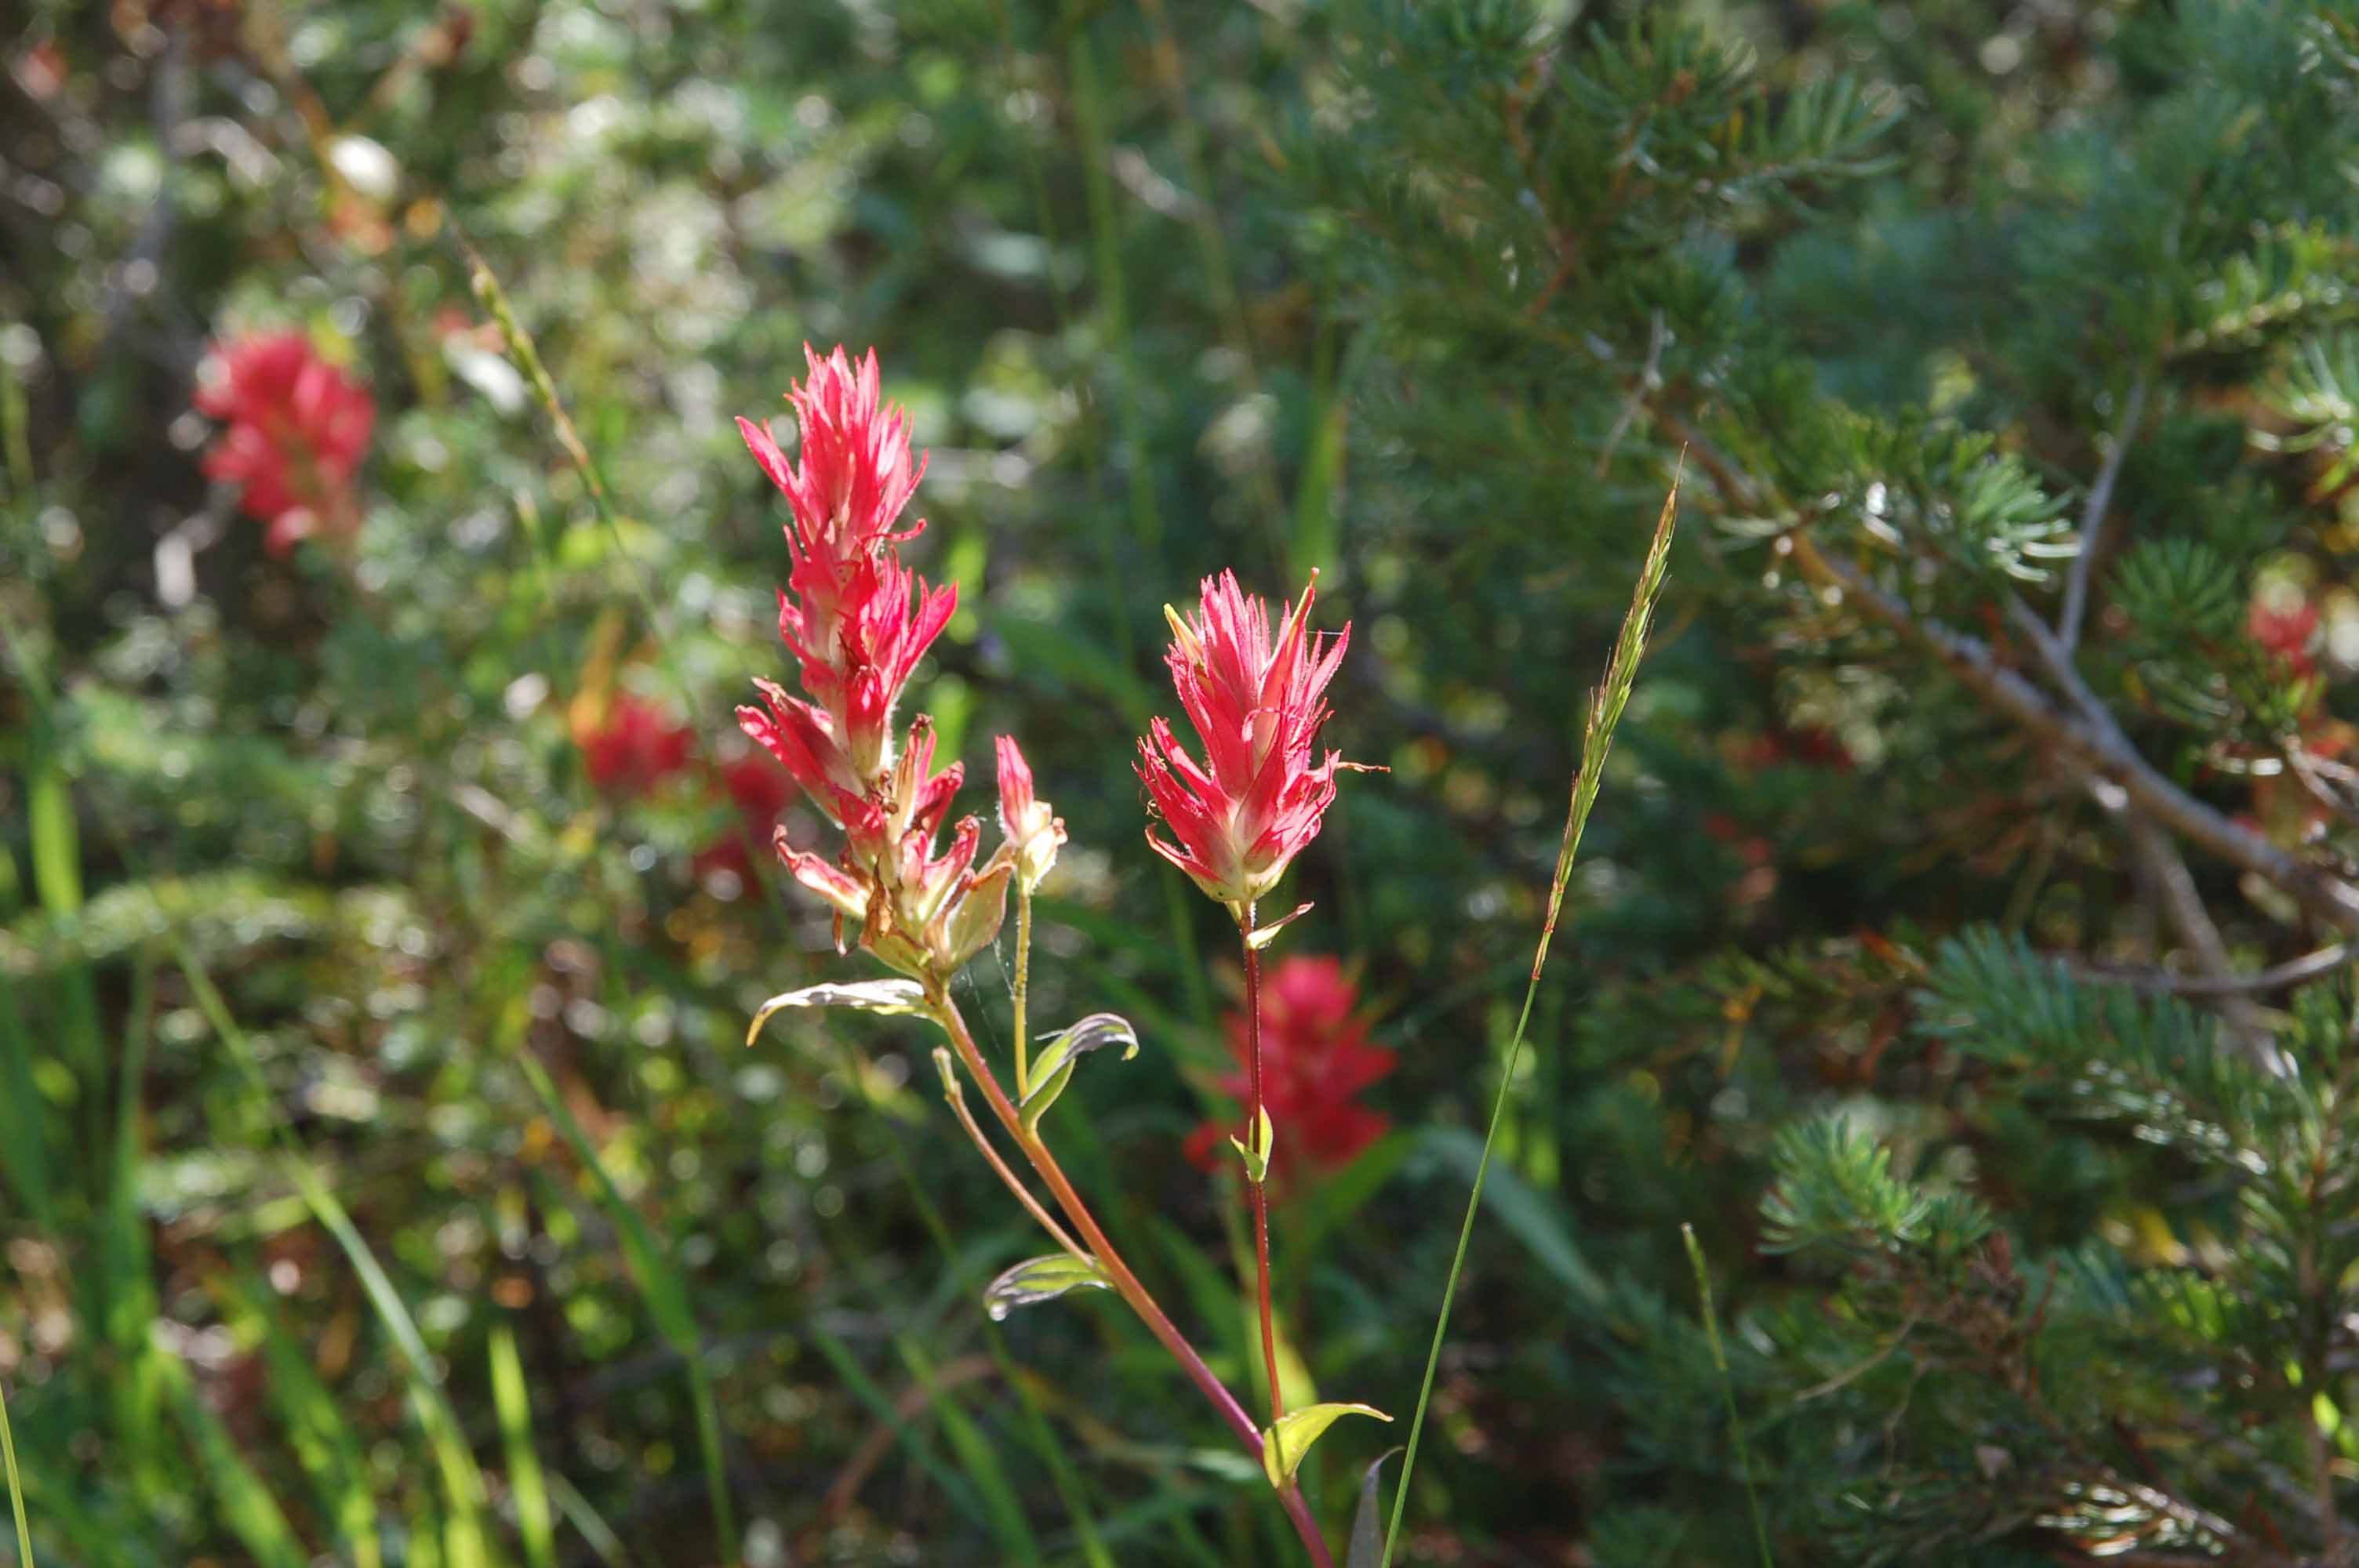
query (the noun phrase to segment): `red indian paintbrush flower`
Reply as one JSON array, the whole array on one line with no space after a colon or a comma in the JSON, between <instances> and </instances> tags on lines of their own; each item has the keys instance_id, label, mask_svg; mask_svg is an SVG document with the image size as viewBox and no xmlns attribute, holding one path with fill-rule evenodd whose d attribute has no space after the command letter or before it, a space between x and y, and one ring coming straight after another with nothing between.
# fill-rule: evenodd
<instances>
[{"instance_id":1,"label":"red indian paintbrush flower","mask_svg":"<svg viewBox=\"0 0 2359 1568\"><path fill-rule=\"evenodd\" d=\"M937 843L964 769L955 762L935 773L931 719L919 714L897 752L893 711L918 665L956 610L955 585L931 588L900 563L898 545L921 534L925 524L894 531L925 467L911 452L906 414L881 401L879 368L873 351L855 363L840 347L823 360L806 347L809 378L788 394L801 425L800 464L791 464L764 427L738 420L746 446L788 502L792 517L785 532L793 566L779 597L779 634L796 658L804 697L771 681L756 681L767 708L738 708L742 730L772 754L847 838L836 860L776 838L777 852L797 879L836 909L839 922L860 921L862 945L905 975L945 977L996 934L1017 856L1006 845L978 868L980 822L971 816L952 826L947 848Z\"/></svg>"},{"instance_id":2,"label":"red indian paintbrush flower","mask_svg":"<svg viewBox=\"0 0 2359 1568\"><path fill-rule=\"evenodd\" d=\"M769 681L757 682L769 712L741 707L739 717L745 732L777 757L832 820L853 828L875 779L892 763L892 709L914 668L956 610L955 584L932 589L901 566L895 546L923 532L923 521L897 535L892 528L914 492L924 463L911 460L906 416L897 407L879 406L877 364L873 351L855 367L840 347L824 361L806 349L810 376L788 394L803 427L801 466L791 465L764 427L740 418L739 428L757 461L788 501L792 515L785 533L793 566L779 600L779 633L798 661L807 700Z\"/></svg>"},{"instance_id":3,"label":"red indian paintbrush flower","mask_svg":"<svg viewBox=\"0 0 2359 1568\"><path fill-rule=\"evenodd\" d=\"M1274 1124L1282 1130L1272 1152L1272 1174L1283 1183L1298 1180L1306 1173L1332 1171L1347 1163L1389 1128L1388 1117L1356 1102L1355 1096L1394 1070L1396 1053L1369 1044L1367 1021L1358 1013L1359 994L1336 958L1296 957L1278 964L1262 986L1260 1002L1265 1106ZM1201 1166L1210 1168L1234 1121L1203 1123L1188 1141L1188 1153ZM1241 1011L1226 1020L1230 1046L1242 1069L1248 1052L1247 1021ZM1249 1093L1246 1074L1241 1070L1220 1079L1221 1089L1242 1099Z\"/></svg>"},{"instance_id":4,"label":"red indian paintbrush flower","mask_svg":"<svg viewBox=\"0 0 2359 1568\"><path fill-rule=\"evenodd\" d=\"M1348 645L1348 622L1321 648L1307 626L1315 597L1315 578L1271 635L1266 602L1241 590L1233 572L1202 580L1200 609L1192 622L1166 607L1175 638L1166 655L1178 695L1201 741L1205 763L1199 765L1159 717L1152 720L1149 738L1140 741L1136 771L1176 844L1148 830L1149 845L1240 918L1280 881L1292 859L1315 838L1333 795L1340 755L1332 751L1314 762L1312 743L1329 711L1322 696Z\"/></svg>"},{"instance_id":5,"label":"red indian paintbrush flower","mask_svg":"<svg viewBox=\"0 0 2359 1568\"><path fill-rule=\"evenodd\" d=\"M625 692L614 697L595 726L580 731L576 738L589 779L601 790L630 798L651 794L661 782L687 767L690 732L655 705Z\"/></svg>"},{"instance_id":6,"label":"red indian paintbrush flower","mask_svg":"<svg viewBox=\"0 0 2359 1568\"><path fill-rule=\"evenodd\" d=\"M243 506L249 515L269 525L266 544L273 554L285 554L299 538L315 534L349 535L360 521L352 482L372 435L376 408L372 396L338 368L321 360L300 332L255 336L216 348L209 364L210 379L194 396L199 410L229 425L202 464L208 478L243 485Z\"/></svg>"}]
</instances>

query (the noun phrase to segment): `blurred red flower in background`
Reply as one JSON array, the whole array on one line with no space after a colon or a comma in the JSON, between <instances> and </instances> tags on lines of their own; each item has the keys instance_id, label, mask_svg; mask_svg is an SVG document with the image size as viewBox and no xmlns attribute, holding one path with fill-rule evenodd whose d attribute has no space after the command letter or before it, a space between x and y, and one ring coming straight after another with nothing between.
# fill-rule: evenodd
<instances>
[{"instance_id":1,"label":"blurred red flower in background","mask_svg":"<svg viewBox=\"0 0 2359 1568\"><path fill-rule=\"evenodd\" d=\"M664 780L686 768L691 732L686 726L673 722L660 708L634 695L615 694L594 728L581 729L575 736L590 779L600 790L631 798L647 795Z\"/></svg>"},{"instance_id":2,"label":"blurred red flower in background","mask_svg":"<svg viewBox=\"0 0 2359 1568\"><path fill-rule=\"evenodd\" d=\"M228 425L205 459L202 470L210 479L242 485L245 512L269 526L266 543L272 553L283 555L302 536L348 535L358 526L359 508L352 482L371 439L376 411L374 398L342 370L321 358L304 334L287 332L255 336L216 346L194 401L200 411Z\"/></svg>"},{"instance_id":3,"label":"blurred red flower in background","mask_svg":"<svg viewBox=\"0 0 2359 1568\"><path fill-rule=\"evenodd\" d=\"M2247 630L2254 642L2283 662L2296 677L2313 674L2316 661L2310 647L2321 620L2319 606L2297 589L2265 590L2255 593L2248 605Z\"/></svg>"},{"instance_id":4,"label":"blurred red flower in background","mask_svg":"<svg viewBox=\"0 0 2359 1568\"><path fill-rule=\"evenodd\" d=\"M1271 1171L1282 1184L1341 1168L1389 1129L1389 1117L1356 1102L1355 1096L1394 1070L1397 1054L1369 1043L1367 1020L1358 1013L1359 992L1336 958L1293 956L1277 966L1262 984L1261 1011L1265 1105L1276 1132ZM1189 1137L1186 1152L1194 1162L1209 1170L1236 1121L1231 1117L1206 1122ZM1238 1011L1225 1021L1232 1054L1242 1065L1248 1051L1245 1017ZM1246 1076L1240 1070L1219 1079L1223 1090L1242 1099L1247 1091Z\"/></svg>"}]
</instances>

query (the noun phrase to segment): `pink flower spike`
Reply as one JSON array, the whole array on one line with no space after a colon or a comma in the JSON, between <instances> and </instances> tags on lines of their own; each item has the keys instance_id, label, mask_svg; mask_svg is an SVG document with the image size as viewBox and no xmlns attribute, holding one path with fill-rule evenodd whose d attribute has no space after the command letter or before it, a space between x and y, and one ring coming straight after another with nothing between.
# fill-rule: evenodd
<instances>
[{"instance_id":1,"label":"pink flower spike","mask_svg":"<svg viewBox=\"0 0 2359 1568\"><path fill-rule=\"evenodd\" d=\"M1174 640L1166 656L1178 697L1196 732L1205 762L1200 765L1159 718L1139 745L1138 774L1174 842L1148 830L1148 843L1243 922L1249 906L1276 888L1294 857L1316 837L1332 796L1340 756L1331 751L1314 761L1313 742L1329 712L1322 696L1348 645L1348 623L1321 645L1309 629L1317 576L1271 634L1267 604L1243 592L1232 572L1203 579L1197 613L1191 620L1167 607Z\"/></svg>"}]
</instances>

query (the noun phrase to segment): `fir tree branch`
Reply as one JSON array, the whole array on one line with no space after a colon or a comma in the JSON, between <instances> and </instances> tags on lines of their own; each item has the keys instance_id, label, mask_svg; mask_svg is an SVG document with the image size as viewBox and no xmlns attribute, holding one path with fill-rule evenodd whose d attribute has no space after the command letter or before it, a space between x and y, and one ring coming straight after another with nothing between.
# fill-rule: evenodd
<instances>
[{"instance_id":1,"label":"fir tree branch","mask_svg":"<svg viewBox=\"0 0 2359 1568\"><path fill-rule=\"evenodd\" d=\"M2359 954L2359 944L2340 943L2257 971L2222 977L2180 975L2154 968L2120 968L2086 964L2071 966L2076 978L2094 983L2124 984L2141 990L2199 998L2234 993L2255 994L2296 987L2350 965Z\"/></svg>"},{"instance_id":2,"label":"fir tree branch","mask_svg":"<svg viewBox=\"0 0 2359 1568\"><path fill-rule=\"evenodd\" d=\"M1930 620L1919 619L1898 597L1876 584L1854 564L1821 554L1806 535L1792 533L1796 556L1806 569L1839 587L1867 613L1928 651L1963 685L2078 769L2119 785L2133 804L2160 824L2222 860L2278 886L2316 917L2342 931L2359 932L2359 888L2294 857L2169 782L2128 744L2109 719L2101 728L2061 712L2029 680L1999 662L1985 643Z\"/></svg>"},{"instance_id":3,"label":"fir tree branch","mask_svg":"<svg viewBox=\"0 0 2359 1568\"><path fill-rule=\"evenodd\" d=\"M2125 831L2135 852L2149 865L2166 913L2205 978L2216 984L2234 979L2234 966L2224 942L2203 901L2188 865L2172 842L2147 816L2134 810L2125 813ZM2277 1074L2287 1070L2257 1007L2247 995L2231 987L2212 992L2234 1038L2242 1051L2266 1070Z\"/></svg>"},{"instance_id":4,"label":"fir tree branch","mask_svg":"<svg viewBox=\"0 0 2359 1568\"><path fill-rule=\"evenodd\" d=\"M2142 416L2150 384L2148 373L2141 370L2128 393L2119 430L2088 496L2080 533L2080 548L2071 568L2057 632L2058 640L2068 653L2077 646L2084 619L2093 565L2101 552L2111 500L2123 463Z\"/></svg>"},{"instance_id":5,"label":"fir tree branch","mask_svg":"<svg viewBox=\"0 0 2359 1568\"><path fill-rule=\"evenodd\" d=\"M2017 620L2078 708L2102 717L2092 719L2064 712L2025 676L2002 663L1985 642L1918 614L1854 564L1822 553L1806 532L1798 528L1785 535L1802 570L1842 589L1849 601L1925 651L1993 709L2014 721L2082 774L2110 781L2156 823L2219 858L2282 889L2312 915L2340 931L2359 933L2359 888L2285 851L2171 783L2143 758L2064 659L2060 669L2048 652L2057 646L2047 629L2027 614ZM1759 487L1680 413L1658 401L1652 411L1665 433L1682 444L1712 479L1725 503L1750 516L1767 516Z\"/></svg>"}]
</instances>

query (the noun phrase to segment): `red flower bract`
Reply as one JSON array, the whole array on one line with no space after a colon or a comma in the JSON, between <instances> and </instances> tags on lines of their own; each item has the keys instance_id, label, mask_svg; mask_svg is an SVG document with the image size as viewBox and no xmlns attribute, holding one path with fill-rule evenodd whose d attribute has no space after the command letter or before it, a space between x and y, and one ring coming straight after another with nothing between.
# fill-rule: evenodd
<instances>
[{"instance_id":1,"label":"red flower bract","mask_svg":"<svg viewBox=\"0 0 2359 1568\"><path fill-rule=\"evenodd\" d=\"M917 665L956 610L955 585L932 589L901 566L895 545L922 533L923 522L898 535L892 526L913 492L924 464L911 461L905 415L878 402L878 368L873 351L855 367L840 347L824 361L806 349L810 376L788 395L803 423L802 464L792 466L763 427L738 420L746 445L788 502L792 514L785 532L793 566L779 600L779 633L797 660L807 698L794 697L774 682L756 682L768 709L739 708L745 732L775 755L832 819L852 827L864 796L891 761L892 708Z\"/></svg>"},{"instance_id":2,"label":"red flower bract","mask_svg":"<svg viewBox=\"0 0 2359 1568\"><path fill-rule=\"evenodd\" d=\"M266 545L273 553L284 554L297 539L314 533L348 534L358 525L358 507L351 486L372 435L376 407L370 395L338 368L321 359L302 333L288 332L253 337L214 349L209 380L194 396L199 410L228 426L202 463L208 478L243 485L243 506L249 515L269 525Z\"/></svg>"},{"instance_id":3,"label":"red flower bract","mask_svg":"<svg viewBox=\"0 0 2359 1568\"><path fill-rule=\"evenodd\" d=\"M881 401L875 353L853 362L841 347L823 359L806 348L809 378L788 393L801 427L800 464L791 463L763 427L739 420L745 444L790 505L786 535L793 568L779 597L781 637L795 656L804 696L771 681L756 681L766 707L737 709L742 730L779 762L818 806L845 831L846 846L835 860L776 838L777 851L797 879L836 910L840 940L845 921L860 921L862 945L903 974L944 979L996 934L1018 858L1009 845L977 865L981 824L972 816L954 824L946 848L937 842L964 771L956 762L936 773L931 720L919 714L897 752L893 711L918 665L955 611L955 587L931 588L902 566L897 546L924 529L894 530L924 468L910 453L906 415Z\"/></svg>"},{"instance_id":4,"label":"red flower bract","mask_svg":"<svg viewBox=\"0 0 2359 1568\"><path fill-rule=\"evenodd\" d=\"M1390 1126L1387 1116L1355 1102L1356 1095L1394 1070L1396 1053L1369 1044L1367 1022L1357 1013L1359 993L1333 957L1296 957L1276 966L1260 992L1265 1105L1276 1132L1271 1171L1283 1182L1338 1168L1354 1158ZM1225 1137L1235 1130L1233 1118L1205 1123L1188 1140L1188 1153L1209 1169ZM1240 1011L1226 1020L1232 1053L1242 1065L1247 1054L1246 1020ZM1240 1070L1219 1080L1223 1091L1243 1099L1248 1092L1246 1075Z\"/></svg>"},{"instance_id":5,"label":"red flower bract","mask_svg":"<svg viewBox=\"0 0 2359 1568\"><path fill-rule=\"evenodd\" d=\"M1149 844L1243 920L1249 906L1277 885L1294 857L1315 838L1333 795L1337 752L1313 762L1313 741L1329 711L1322 696L1349 643L1348 622L1319 648L1307 622L1315 599L1315 579L1271 634L1266 602L1241 590L1233 572L1203 579L1198 614L1190 621L1166 608L1175 638L1166 656L1178 695L1200 739L1205 760L1201 766L1158 717L1139 746L1136 771L1175 843L1147 830Z\"/></svg>"}]
</instances>

